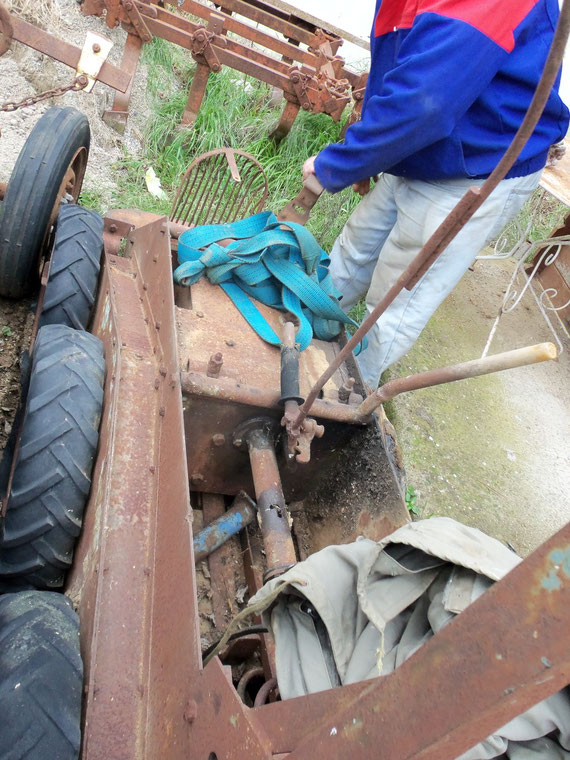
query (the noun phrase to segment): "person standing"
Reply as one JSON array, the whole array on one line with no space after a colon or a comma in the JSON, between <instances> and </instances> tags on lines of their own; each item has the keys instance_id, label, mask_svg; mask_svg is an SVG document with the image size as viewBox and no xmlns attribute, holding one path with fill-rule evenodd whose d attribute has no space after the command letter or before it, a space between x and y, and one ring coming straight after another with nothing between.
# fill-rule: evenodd
<instances>
[{"instance_id":1,"label":"person standing","mask_svg":"<svg viewBox=\"0 0 570 760\"><path fill-rule=\"evenodd\" d=\"M332 144L304 162L303 175L315 174L326 190L335 193L350 185L363 196L332 248L330 270L333 282L342 294L341 306L347 312L364 296L370 313L471 185L481 185L500 160L524 118L545 63L559 13L557 0L377 0L371 38L371 66L360 121L349 127L343 143ZM440 303L447 297L480 251L517 214L538 183L550 146L565 137L570 114L558 94L559 77L535 130L509 173L411 291L403 290L378 320L368 335L369 345L357 358L366 382L375 389L382 372L409 350ZM378 179L370 191L370 178Z\"/></svg>"}]
</instances>

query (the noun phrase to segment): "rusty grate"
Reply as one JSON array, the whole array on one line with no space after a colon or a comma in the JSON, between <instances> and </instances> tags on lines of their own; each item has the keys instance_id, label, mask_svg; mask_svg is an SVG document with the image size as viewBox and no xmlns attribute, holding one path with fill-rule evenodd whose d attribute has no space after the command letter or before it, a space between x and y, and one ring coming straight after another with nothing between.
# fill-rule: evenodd
<instances>
[{"instance_id":1,"label":"rusty grate","mask_svg":"<svg viewBox=\"0 0 570 760\"><path fill-rule=\"evenodd\" d=\"M224 148L202 154L190 164L179 186L172 207L170 217L173 222L190 226L233 222L261 211L267 198L268 188L266 176L260 163L247 153L230 148Z\"/></svg>"}]
</instances>

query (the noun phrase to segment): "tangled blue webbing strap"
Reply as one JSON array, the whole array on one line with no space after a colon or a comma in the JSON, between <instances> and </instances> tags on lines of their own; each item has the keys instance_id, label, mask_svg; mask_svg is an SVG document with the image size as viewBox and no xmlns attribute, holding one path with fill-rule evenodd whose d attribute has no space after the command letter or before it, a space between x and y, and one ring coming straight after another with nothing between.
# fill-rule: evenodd
<instances>
[{"instance_id":1,"label":"tangled blue webbing strap","mask_svg":"<svg viewBox=\"0 0 570 760\"><path fill-rule=\"evenodd\" d=\"M174 272L174 281L181 285L192 285L205 274L212 283L221 286L248 322L263 340L276 345L280 345L280 339L251 300L250 296L264 304L294 314L300 322L297 338L301 351L308 346L313 336L323 340L331 340L339 334L342 324L358 325L344 313L336 300L340 295L333 284L328 270L329 258L306 228L294 222L280 222L272 212L263 212L231 224L203 225L186 231L179 237L178 252L179 265ZM218 241L229 238L233 241L226 246L219 245Z\"/></svg>"}]
</instances>

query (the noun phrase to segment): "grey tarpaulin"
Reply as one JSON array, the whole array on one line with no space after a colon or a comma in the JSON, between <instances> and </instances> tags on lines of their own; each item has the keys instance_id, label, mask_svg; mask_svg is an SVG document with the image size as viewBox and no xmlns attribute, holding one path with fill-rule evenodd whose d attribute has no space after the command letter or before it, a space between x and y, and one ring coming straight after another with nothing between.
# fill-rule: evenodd
<instances>
[{"instance_id":1,"label":"grey tarpaulin","mask_svg":"<svg viewBox=\"0 0 570 760\"><path fill-rule=\"evenodd\" d=\"M390 673L416 651L420 646L522 560L501 543L477 530L443 516L407 524L378 543L362 538L351 544L327 547L264 586L249 603L256 605L282 584L288 583L272 606L270 598L263 618L275 637L277 678L282 698L286 699ZM518 760L570 758L570 699L566 690L551 697L508 724L494 735L461 756L461 760L484 760L502 756Z\"/></svg>"}]
</instances>

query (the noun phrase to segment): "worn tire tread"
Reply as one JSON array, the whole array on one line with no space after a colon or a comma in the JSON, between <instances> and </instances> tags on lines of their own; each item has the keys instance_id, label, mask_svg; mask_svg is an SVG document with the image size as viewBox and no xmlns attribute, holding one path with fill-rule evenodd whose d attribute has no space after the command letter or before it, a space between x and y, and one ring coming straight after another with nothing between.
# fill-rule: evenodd
<instances>
[{"instance_id":1,"label":"worn tire tread","mask_svg":"<svg viewBox=\"0 0 570 760\"><path fill-rule=\"evenodd\" d=\"M89 496L91 478L98 442L98 431L103 400L104 362L102 342L93 335L61 325L46 325L39 330L34 350L32 370L19 452L8 502L0 548L0 574L4 583L45 588L59 587L63 584L65 572L71 565L74 545L81 528L83 512Z\"/></svg>"},{"instance_id":2,"label":"worn tire tread","mask_svg":"<svg viewBox=\"0 0 570 760\"><path fill-rule=\"evenodd\" d=\"M2 718L2 729L0 733L0 760L75 760L79 757L82 684L82 665L79 647L79 621L69 599L61 594L35 591L25 591L0 597L0 714Z\"/></svg>"},{"instance_id":3,"label":"worn tire tread","mask_svg":"<svg viewBox=\"0 0 570 760\"><path fill-rule=\"evenodd\" d=\"M96 295L103 242L103 219L99 214L75 205L63 205L59 211L54 245L51 256L49 273L39 325L64 324L77 329L87 329Z\"/></svg>"}]
</instances>

